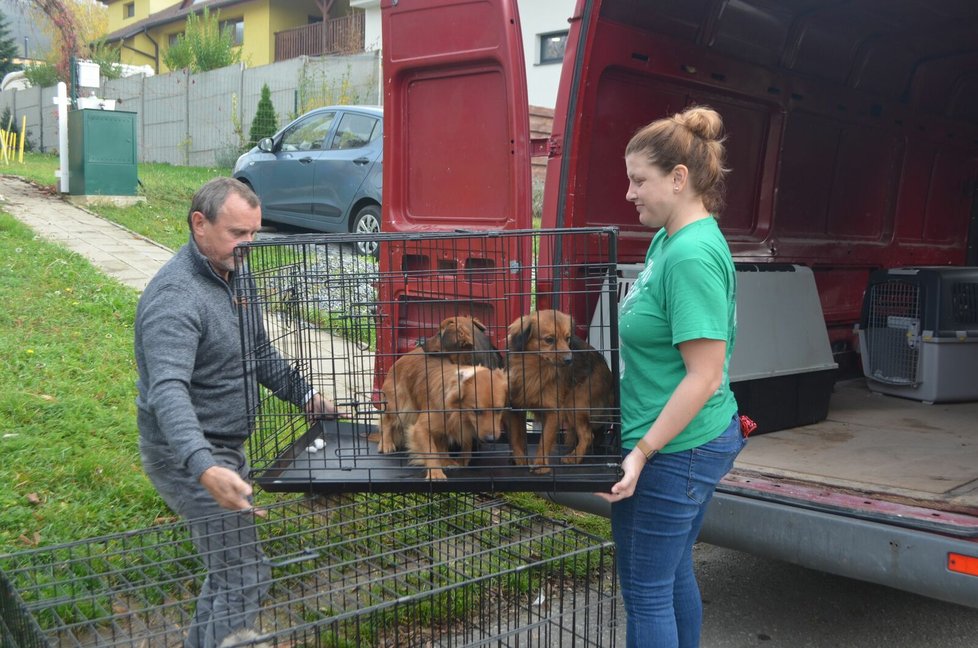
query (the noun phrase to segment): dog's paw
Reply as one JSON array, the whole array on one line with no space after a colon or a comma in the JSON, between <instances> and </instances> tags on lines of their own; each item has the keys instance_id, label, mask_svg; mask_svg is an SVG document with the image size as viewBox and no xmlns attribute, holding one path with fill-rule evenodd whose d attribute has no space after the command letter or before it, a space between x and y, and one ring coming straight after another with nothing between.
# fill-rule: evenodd
<instances>
[{"instance_id":1,"label":"dog's paw","mask_svg":"<svg viewBox=\"0 0 978 648\"><path fill-rule=\"evenodd\" d=\"M580 464L583 458L574 453L562 457L561 462L564 464Z\"/></svg>"},{"instance_id":2,"label":"dog's paw","mask_svg":"<svg viewBox=\"0 0 978 648\"><path fill-rule=\"evenodd\" d=\"M447 477L443 470L439 468L429 469L427 472L427 479L432 480L447 480Z\"/></svg>"}]
</instances>

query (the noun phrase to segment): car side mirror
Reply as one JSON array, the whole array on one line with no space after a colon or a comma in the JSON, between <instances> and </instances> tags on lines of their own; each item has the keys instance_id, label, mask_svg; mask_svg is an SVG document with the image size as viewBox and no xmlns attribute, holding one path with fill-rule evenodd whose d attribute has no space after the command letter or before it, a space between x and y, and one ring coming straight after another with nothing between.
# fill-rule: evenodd
<instances>
[{"instance_id":1,"label":"car side mirror","mask_svg":"<svg viewBox=\"0 0 978 648\"><path fill-rule=\"evenodd\" d=\"M259 140L258 145L258 149L264 152L271 153L274 149L274 143L271 137L266 137Z\"/></svg>"}]
</instances>

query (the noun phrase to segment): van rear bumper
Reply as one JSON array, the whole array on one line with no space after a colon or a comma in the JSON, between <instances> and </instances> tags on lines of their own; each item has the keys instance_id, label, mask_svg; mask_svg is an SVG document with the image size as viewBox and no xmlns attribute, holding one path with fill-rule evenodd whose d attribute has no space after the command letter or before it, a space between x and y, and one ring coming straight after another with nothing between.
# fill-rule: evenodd
<instances>
[{"instance_id":1,"label":"van rear bumper","mask_svg":"<svg viewBox=\"0 0 978 648\"><path fill-rule=\"evenodd\" d=\"M888 586L944 601L978 609L978 577L953 572L948 569L948 557L951 552L978 558L978 542L972 539L955 538L932 532L849 517L843 514L820 511L718 491L711 502L700 536L700 541L847 577ZM610 505L593 495L581 493L550 493L543 496L559 504L594 514L610 516Z\"/></svg>"}]
</instances>

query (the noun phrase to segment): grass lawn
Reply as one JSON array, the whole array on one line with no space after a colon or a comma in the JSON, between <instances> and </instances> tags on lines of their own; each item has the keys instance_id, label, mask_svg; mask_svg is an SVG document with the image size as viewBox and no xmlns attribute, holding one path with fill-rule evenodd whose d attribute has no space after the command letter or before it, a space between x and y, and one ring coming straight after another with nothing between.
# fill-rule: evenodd
<instances>
[{"instance_id":1,"label":"grass lawn","mask_svg":"<svg viewBox=\"0 0 978 648\"><path fill-rule=\"evenodd\" d=\"M232 170L224 168L184 167L158 163L139 163L138 168L138 177L141 184L137 193L147 198L146 202L130 207L100 206L91 209L107 219L118 223L150 239L175 250L185 243L188 237L187 214L192 194L206 181L218 176L229 176ZM42 186L57 187L58 180L53 174L60 164L56 155L25 153L25 164L12 163L8 166L0 166L0 173L24 177Z\"/></svg>"},{"instance_id":2,"label":"grass lawn","mask_svg":"<svg viewBox=\"0 0 978 648\"><path fill-rule=\"evenodd\" d=\"M132 350L133 321L139 293L104 276L82 257L35 237L32 230L0 211L0 290L5 308L0 311L0 353L6 366L0 384L0 553L69 541L148 526L171 515L146 479L139 464L135 418L135 368ZM187 240L186 215L192 193L209 178L230 173L228 169L177 167L165 164L140 164L139 173L147 203L128 208L92 207L101 215L175 250ZM507 494L508 499L607 538L610 534L607 520L543 502L532 494ZM1 173L22 176L44 186L55 187L56 156L25 154L25 163L0 168Z\"/></svg>"},{"instance_id":3,"label":"grass lawn","mask_svg":"<svg viewBox=\"0 0 978 648\"><path fill-rule=\"evenodd\" d=\"M139 293L104 276L84 258L35 237L32 231L15 219L0 212L0 293L6 306L0 313L0 352L6 365L0 395L0 523L0 553L143 527L171 515L145 477L139 464L135 418L135 367L132 350L133 322ZM175 250L187 241L186 215L192 194L209 178L230 173L228 169L177 167L165 164L139 164L139 175L146 202L130 208L93 207L101 215ZM0 173L21 176L45 187L57 187L58 156L25 153L25 163L0 167Z\"/></svg>"},{"instance_id":4,"label":"grass lawn","mask_svg":"<svg viewBox=\"0 0 978 648\"><path fill-rule=\"evenodd\" d=\"M5 365L0 380L0 553L144 526L168 512L143 475L136 446L132 328L138 293L99 273L85 258L35 238L34 232L9 215L0 213L0 296L5 306L0 311L0 355Z\"/></svg>"}]
</instances>

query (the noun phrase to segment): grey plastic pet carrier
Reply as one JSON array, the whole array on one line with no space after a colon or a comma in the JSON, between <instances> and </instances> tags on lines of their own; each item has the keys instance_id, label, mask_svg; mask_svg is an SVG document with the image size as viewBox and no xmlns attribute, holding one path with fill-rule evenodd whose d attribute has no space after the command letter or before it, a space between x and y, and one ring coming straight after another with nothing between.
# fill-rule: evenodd
<instances>
[{"instance_id":1,"label":"grey plastic pet carrier","mask_svg":"<svg viewBox=\"0 0 978 648\"><path fill-rule=\"evenodd\" d=\"M909 267L881 270L872 273L865 293L859 333L863 370L872 391L930 402L965 401L978 400L978 267Z\"/></svg>"}]
</instances>

